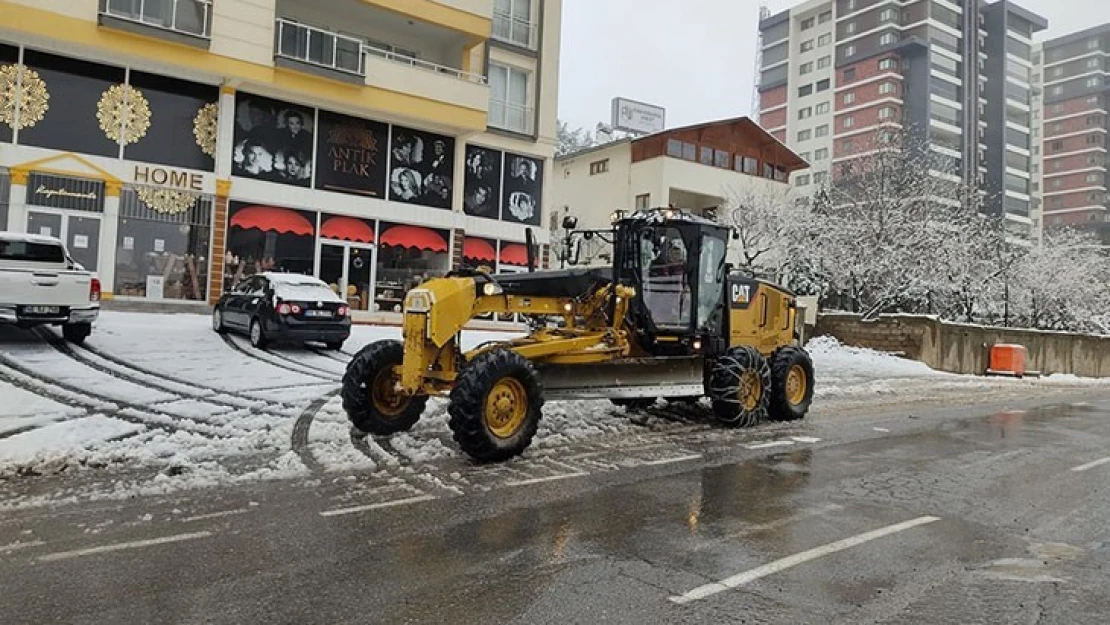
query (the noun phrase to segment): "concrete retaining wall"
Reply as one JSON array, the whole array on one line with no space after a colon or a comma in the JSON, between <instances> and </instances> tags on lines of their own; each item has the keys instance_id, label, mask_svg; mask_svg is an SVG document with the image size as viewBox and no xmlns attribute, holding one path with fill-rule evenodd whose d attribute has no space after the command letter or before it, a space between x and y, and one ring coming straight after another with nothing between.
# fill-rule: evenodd
<instances>
[{"instance_id":1,"label":"concrete retaining wall","mask_svg":"<svg viewBox=\"0 0 1110 625\"><path fill-rule=\"evenodd\" d=\"M945 322L930 317L906 315L885 315L874 321L862 322L857 314L819 314L814 336L830 335L847 345L863 347L894 353L923 362L934 369L962 374L984 374L988 367L990 347L998 342L1023 345L1027 351L1026 370L1050 374L1073 374L1085 377L1110 377L1110 336L1099 336L991 327Z\"/></svg>"}]
</instances>

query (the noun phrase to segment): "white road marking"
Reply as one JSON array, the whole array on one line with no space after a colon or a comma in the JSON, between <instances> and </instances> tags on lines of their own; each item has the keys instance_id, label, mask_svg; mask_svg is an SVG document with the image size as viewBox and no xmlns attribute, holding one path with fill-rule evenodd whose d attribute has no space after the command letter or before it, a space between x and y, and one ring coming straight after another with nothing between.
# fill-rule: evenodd
<instances>
[{"instance_id":1,"label":"white road marking","mask_svg":"<svg viewBox=\"0 0 1110 625\"><path fill-rule=\"evenodd\" d=\"M37 558L41 562L59 561L76 557L165 544L210 537L213 533L206 531L181 534L152 539L111 544L88 548L49 554Z\"/></svg>"},{"instance_id":2,"label":"white road marking","mask_svg":"<svg viewBox=\"0 0 1110 625\"><path fill-rule=\"evenodd\" d=\"M669 458L647 461L642 462L642 466L655 466L681 462L694 460L702 458L702 454L691 454L691 455Z\"/></svg>"},{"instance_id":3,"label":"white road marking","mask_svg":"<svg viewBox=\"0 0 1110 625\"><path fill-rule=\"evenodd\" d=\"M781 441L774 441L744 446L748 449L753 450L794 445L794 441L786 440Z\"/></svg>"},{"instance_id":4,"label":"white road marking","mask_svg":"<svg viewBox=\"0 0 1110 625\"><path fill-rule=\"evenodd\" d=\"M217 518L242 514L249 512L251 510L244 508L236 509L219 512L204 514L188 517L181 519L181 522L190 522L207 519Z\"/></svg>"},{"instance_id":5,"label":"white road marking","mask_svg":"<svg viewBox=\"0 0 1110 625\"><path fill-rule=\"evenodd\" d=\"M806 443L810 444L820 442L822 439L815 437L798 436L794 436L790 438L795 442L802 443Z\"/></svg>"},{"instance_id":6,"label":"white road marking","mask_svg":"<svg viewBox=\"0 0 1110 625\"><path fill-rule=\"evenodd\" d=\"M528 485L566 479L587 476L589 472L575 472L577 473L564 474L552 476L537 478L522 480L517 480L505 482L505 486L517 486Z\"/></svg>"},{"instance_id":7,"label":"white road marking","mask_svg":"<svg viewBox=\"0 0 1110 625\"><path fill-rule=\"evenodd\" d=\"M890 429L879 427L873 427L874 432L875 431L887 433L891 431Z\"/></svg>"},{"instance_id":8,"label":"white road marking","mask_svg":"<svg viewBox=\"0 0 1110 625\"><path fill-rule=\"evenodd\" d=\"M8 554L15 551L23 549L45 545L46 542L39 540L25 542L19 541L5 545L0 546L0 553Z\"/></svg>"},{"instance_id":9,"label":"white road marking","mask_svg":"<svg viewBox=\"0 0 1110 625\"><path fill-rule=\"evenodd\" d=\"M320 512L320 516L328 517L344 515L386 508L433 500L437 497L430 495L422 495L409 498L345 508L333 509Z\"/></svg>"},{"instance_id":10,"label":"white road marking","mask_svg":"<svg viewBox=\"0 0 1110 625\"><path fill-rule=\"evenodd\" d=\"M704 585L693 589L681 595L669 597L670 601L677 604L685 604L717 594L824 556L851 548L870 541L919 526L939 521L940 517L924 516L915 519L877 529L783 558L714 583Z\"/></svg>"},{"instance_id":11,"label":"white road marking","mask_svg":"<svg viewBox=\"0 0 1110 625\"><path fill-rule=\"evenodd\" d=\"M1110 457L1100 459L1081 465L1071 468L1071 471L1076 472L1082 472L1105 464L1110 463Z\"/></svg>"}]
</instances>

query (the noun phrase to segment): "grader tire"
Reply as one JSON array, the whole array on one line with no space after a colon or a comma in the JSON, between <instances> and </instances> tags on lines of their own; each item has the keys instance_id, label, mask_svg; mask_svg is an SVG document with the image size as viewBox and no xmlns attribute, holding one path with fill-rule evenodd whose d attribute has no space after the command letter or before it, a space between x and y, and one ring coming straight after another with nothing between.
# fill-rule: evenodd
<instances>
[{"instance_id":1,"label":"grader tire","mask_svg":"<svg viewBox=\"0 0 1110 625\"><path fill-rule=\"evenodd\" d=\"M748 346L739 346L730 349L715 361L709 380L709 392L715 417L723 424L734 427L752 427L767 419L771 384L771 370L766 360L755 348Z\"/></svg>"},{"instance_id":2,"label":"grader tire","mask_svg":"<svg viewBox=\"0 0 1110 625\"><path fill-rule=\"evenodd\" d=\"M428 396L401 396L391 391L396 379L393 368L402 364L404 355L403 344L395 340L382 340L365 346L349 361L342 383L341 399L343 407L353 425L361 431L381 435L388 435L408 430L414 426L420 418L428 401Z\"/></svg>"},{"instance_id":3,"label":"grader tire","mask_svg":"<svg viewBox=\"0 0 1110 625\"><path fill-rule=\"evenodd\" d=\"M811 358L803 349L791 346L780 348L772 357L771 362L772 380L769 413L770 419L778 421L790 421L804 419L812 402L814 391L814 370Z\"/></svg>"},{"instance_id":4,"label":"grader tire","mask_svg":"<svg viewBox=\"0 0 1110 625\"><path fill-rule=\"evenodd\" d=\"M497 349L478 356L461 370L450 395L449 424L455 440L466 453L479 462L502 462L520 454L529 447L536 433L542 413L543 390L531 362L522 356L507 349Z\"/></svg>"}]
</instances>

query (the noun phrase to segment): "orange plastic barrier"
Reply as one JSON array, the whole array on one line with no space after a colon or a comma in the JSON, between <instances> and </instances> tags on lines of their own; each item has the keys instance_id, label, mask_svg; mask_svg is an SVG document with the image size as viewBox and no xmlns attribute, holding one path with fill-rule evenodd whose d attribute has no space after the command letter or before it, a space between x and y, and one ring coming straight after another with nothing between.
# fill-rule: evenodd
<instances>
[{"instance_id":1,"label":"orange plastic barrier","mask_svg":"<svg viewBox=\"0 0 1110 625\"><path fill-rule=\"evenodd\" d=\"M1012 375L1018 377L1024 377L1026 370L1026 349L1023 345L1009 344L996 344L991 347L989 368L987 372L991 374Z\"/></svg>"}]
</instances>

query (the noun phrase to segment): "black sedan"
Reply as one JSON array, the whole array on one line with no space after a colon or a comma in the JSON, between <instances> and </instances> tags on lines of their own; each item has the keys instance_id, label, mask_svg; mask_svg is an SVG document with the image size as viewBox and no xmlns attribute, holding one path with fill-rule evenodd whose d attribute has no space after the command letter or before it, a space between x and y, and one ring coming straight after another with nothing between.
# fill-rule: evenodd
<instances>
[{"instance_id":1,"label":"black sedan","mask_svg":"<svg viewBox=\"0 0 1110 625\"><path fill-rule=\"evenodd\" d=\"M221 297L214 307L212 321L214 330L221 334L233 330L247 333L253 346L261 349L271 342L324 342L331 350L339 350L351 333L350 307L322 281L310 276L280 273L261 273L247 278Z\"/></svg>"}]
</instances>

